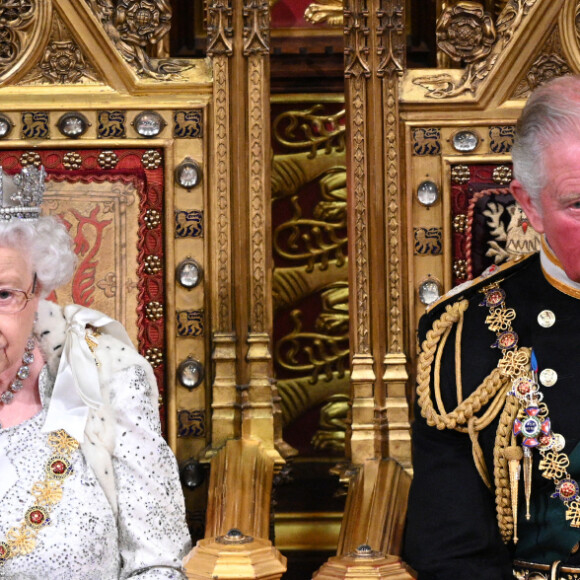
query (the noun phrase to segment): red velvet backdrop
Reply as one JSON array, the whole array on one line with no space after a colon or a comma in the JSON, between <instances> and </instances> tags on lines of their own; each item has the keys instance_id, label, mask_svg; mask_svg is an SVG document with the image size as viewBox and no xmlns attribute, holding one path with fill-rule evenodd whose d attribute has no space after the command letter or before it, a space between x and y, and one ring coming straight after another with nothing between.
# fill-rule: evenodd
<instances>
[{"instance_id":1,"label":"red velvet backdrop","mask_svg":"<svg viewBox=\"0 0 580 580\"><path fill-rule=\"evenodd\" d=\"M272 28L283 28L296 27L313 26L306 22L303 17L305 10L311 4L312 0L279 0L272 9L271 14Z\"/></svg>"}]
</instances>

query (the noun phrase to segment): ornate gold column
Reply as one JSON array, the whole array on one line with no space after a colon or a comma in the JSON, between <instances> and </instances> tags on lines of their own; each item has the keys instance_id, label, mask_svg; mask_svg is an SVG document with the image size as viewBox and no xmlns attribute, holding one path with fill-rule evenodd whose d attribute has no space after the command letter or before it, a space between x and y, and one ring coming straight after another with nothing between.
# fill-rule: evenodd
<instances>
[{"instance_id":1,"label":"ornate gold column","mask_svg":"<svg viewBox=\"0 0 580 580\"><path fill-rule=\"evenodd\" d=\"M403 0L352 0L345 3L346 60L345 65L346 95L348 115L349 223L351 240L349 265L352 296L351 306L352 398L352 420L350 440L350 458L353 465L361 465L371 457L391 457L410 467L410 447L408 409L406 397L407 371L403 340L404 313L402 283L403 276L402 217L402 200L398 106L398 85L405 63Z\"/></svg>"}]
</instances>

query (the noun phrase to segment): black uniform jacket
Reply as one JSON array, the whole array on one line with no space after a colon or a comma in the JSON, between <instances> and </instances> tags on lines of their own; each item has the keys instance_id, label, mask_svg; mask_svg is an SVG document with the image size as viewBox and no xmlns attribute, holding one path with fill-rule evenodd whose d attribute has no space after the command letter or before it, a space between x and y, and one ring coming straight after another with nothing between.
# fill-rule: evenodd
<instances>
[{"instance_id":1,"label":"black uniform jacket","mask_svg":"<svg viewBox=\"0 0 580 580\"><path fill-rule=\"evenodd\" d=\"M565 507L559 499L550 497L555 487L553 481L543 478L537 469L538 453L534 450L534 472L532 488L532 520L527 522L519 509L519 543L505 545L500 536L496 517L495 492L486 487L475 467L470 439L467 434L428 426L417 407L413 429L414 475L410 494L404 558L419 574L420 580L495 580L513 578L511 566L513 557L530 561L550 563L558 559L572 563L579 558L569 554L580 539L580 528L571 528L565 517ZM554 432L562 434L567 442L564 451L572 460L568 470L573 477L580 478L580 446L572 454L580 439L580 290L567 288L563 291L553 286L543 274L539 253L520 261L483 280L476 281L462 292L437 305L420 320L419 338L422 343L433 324L443 314L446 305L462 299L470 301L464 316L460 357L464 399L475 390L497 365L503 353L492 346L497 336L484 323L490 309L480 305L484 296L479 290L496 280L506 294L506 307L515 309L516 317L512 324L519 337L519 346L533 347L540 370L550 368L557 372L557 383L549 388L541 386ZM451 412L457 405L455 370L455 326L445 345L440 372L442 397L446 411ZM478 434L487 467L493 483L493 452L499 415L495 420ZM549 309L555 316L555 323L547 329L538 323L538 313ZM523 490L520 488L520 508L524 507Z\"/></svg>"}]
</instances>

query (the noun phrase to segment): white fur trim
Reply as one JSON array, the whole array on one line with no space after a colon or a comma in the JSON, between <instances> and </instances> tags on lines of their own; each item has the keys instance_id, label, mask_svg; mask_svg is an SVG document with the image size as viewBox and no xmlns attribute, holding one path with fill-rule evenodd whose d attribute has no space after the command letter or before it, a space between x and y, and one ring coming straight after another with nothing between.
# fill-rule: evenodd
<instances>
[{"instance_id":1,"label":"white fur trim","mask_svg":"<svg viewBox=\"0 0 580 580\"><path fill-rule=\"evenodd\" d=\"M94 353L95 359L99 361L98 374L102 404L97 409L90 409L85 429L85 441L80 445L86 460L93 470L115 514L117 513L116 491L112 458L115 446L114 434L115 430L116 413L123 410L113 408L110 390L111 379L120 371L131 366L138 365L145 369L150 386L152 404L156 407L158 399L157 383L151 366L135 349L109 334L105 327L97 339L98 343ZM66 337L67 326L63 311L58 305L48 301L40 301L38 309L38 317L33 330L51 375L56 378ZM52 393L43 393L43 404L49 404ZM66 429L66 424L61 427Z\"/></svg>"}]
</instances>

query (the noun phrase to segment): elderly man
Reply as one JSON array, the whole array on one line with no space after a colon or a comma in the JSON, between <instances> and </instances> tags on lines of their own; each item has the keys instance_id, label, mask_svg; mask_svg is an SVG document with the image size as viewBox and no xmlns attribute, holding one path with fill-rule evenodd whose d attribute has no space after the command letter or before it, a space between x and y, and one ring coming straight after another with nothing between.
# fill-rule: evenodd
<instances>
[{"instance_id":1,"label":"elderly man","mask_svg":"<svg viewBox=\"0 0 580 580\"><path fill-rule=\"evenodd\" d=\"M534 228L543 235L541 252L503 266L449 293L421 319L419 331L421 346L418 367L418 406L414 428L414 477L410 496L405 548L405 559L418 571L420 580L580 579L580 383L580 78L568 75L540 88L531 95L520 119L512 153L515 179L510 188Z\"/></svg>"}]
</instances>

